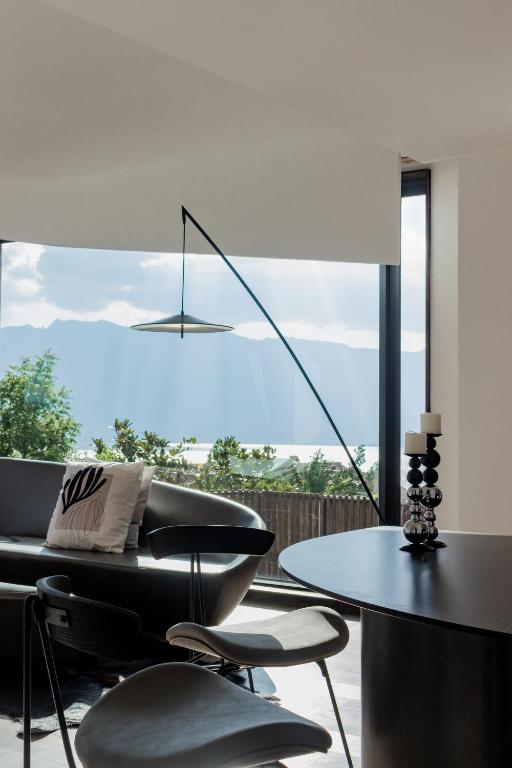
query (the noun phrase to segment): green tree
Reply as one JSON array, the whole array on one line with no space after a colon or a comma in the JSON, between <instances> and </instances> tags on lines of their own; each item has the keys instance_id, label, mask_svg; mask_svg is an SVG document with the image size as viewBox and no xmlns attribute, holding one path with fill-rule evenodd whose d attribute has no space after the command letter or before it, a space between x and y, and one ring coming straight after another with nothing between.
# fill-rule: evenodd
<instances>
[{"instance_id":1,"label":"green tree","mask_svg":"<svg viewBox=\"0 0 512 768\"><path fill-rule=\"evenodd\" d=\"M156 476L160 480L182 484L190 484L194 474L194 470L184 457L186 446L197 442L195 437L185 437L174 446L168 440L151 431L144 431L141 436L135 431L131 422L127 419L114 419L114 440L112 446L108 446L104 438L93 438L93 442L96 458L105 461L127 462L132 461L143 461L148 465L157 467Z\"/></svg>"},{"instance_id":2,"label":"green tree","mask_svg":"<svg viewBox=\"0 0 512 768\"><path fill-rule=\"evenodd\" d=\"M235 490L259 490L348 495L364 495L364 490L353 468L328 461L320 450L315 452L308 463L301 465L297 458L276 461L276 449L269 445L254 449L248 450L232 435L217 439L210 450L207 460L203 465L193 465L185 459L186 446L198 442L194 437L183 438L175 445L153 432L146 432L139 436L128 419L115 419L114 424L114 441L110 447L101 437L93 440L96 456L99 460L112 461L141 461L157 467L156 477L164 481L191 486L203 490L216 493L228 493ZM362 472L368 484L373 489L379 466L375 464L370 470ZM357 466L362 469L366 461L365 448L361 446L356 449L354 458Z\"/></svg>"},{"instance_id":3,"label":"green tree","mask_svg":"<svg viewBox=\"0 0 512 768\"><path fill-rule=\"evenodd\" d=\"M195 486L203 490L220 493L235 490L260 490L289 491L298 490L299 477L295 469L295 461L289 460L288 465L283 468L275 468L276 449L267 444L261 448L245 449L234 436L228 436L216 440L209 453L207 462L199 468L195 481Z\"/></svg>"},{"instance_id":4,"label":"green tree","mask_svg":"<svg viewBox=\"0 0 512 768\"><path fill-rule=\"evenodd\" d=\"M326 487L325 493L352 496L367 495L354 469L351 465L347 467L343 466L335 470L332 474ZM373 464L369 470L364 471L363 467L366 461L366 451L364 446L359 446L356 450L354 456L354 461L356 465L360 470L368 486L372 492L377 491L375 487L377 483L378 477L379 466L377 462Z\"/></svg>"},{"instance_id":5,"label":"green tree","mask_svg":"<svg viewBox=\"0 0 512 768\"><path fill-rule=\"evenodd\" d=\"M216 440L211 449L206 463L200 467L196 480L197 488L212 492L219 492L243 488L243 482L238 474L233 473L231 467L231 459L245 460L249 457L249 453L234 436L227 436Z\"/></svg>"},{"instance_id":6,"label":"green tree","mask_svg":"<svg viewBox=\"0 0 512 768\"><path fill-rule=\"evenodd\" d=\"M69 390L57 385L55 370L57 356L49 350L40 355L32 358L23 356L18 364L11 365L0 381L0 455L14 457L60 461L66 460L74 449L80 426L72 417Z\"/></svg>"},{"instance_id":7,"label":"green tree","mask_svg":"<svg viewBox=\"0 0 512 768\"><path fill-rule=\"evenodd\" d=\"M300 474L298 482L299 486L298 490L305 492L325 494L335 472L331 463L326 460L321 450L317 450L313 455L309 464L306 465Z\"/></svg>"}]
</instances>

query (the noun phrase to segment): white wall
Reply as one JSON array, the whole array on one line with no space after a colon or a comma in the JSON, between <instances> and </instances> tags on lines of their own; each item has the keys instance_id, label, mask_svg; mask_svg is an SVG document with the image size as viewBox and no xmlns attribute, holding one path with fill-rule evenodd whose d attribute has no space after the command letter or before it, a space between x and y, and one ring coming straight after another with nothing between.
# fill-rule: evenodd
<instances>
[{"instance_id":1,"label":"white wall","mask_svg":"<svg viewBox=\"0 0 512 768\"><path fill-rule=\"evenodd\" d=\"M464 530L512 534L512 502L507 483L512 472L510 445L512 426L512 152L482 155L437 165L433 170L432 381L433 409L443 412L445 436L442 440L443 461L440 473L440 485L445 491L445 500L440 510L440 525Z\"/></svg>"}]
</instances>

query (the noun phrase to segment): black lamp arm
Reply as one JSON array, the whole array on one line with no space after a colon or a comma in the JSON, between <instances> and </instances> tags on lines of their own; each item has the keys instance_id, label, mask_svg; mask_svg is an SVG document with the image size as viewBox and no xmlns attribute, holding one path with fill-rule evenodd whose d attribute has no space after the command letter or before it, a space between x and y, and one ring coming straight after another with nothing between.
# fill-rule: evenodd
<instances>
[{"instance_id":1,"label":"black lamp arm","mask_svg":"<svg viewBox=\"0 0 512 768\"><path fill-rule=\"evenodd\" d=\"M186 240L186 211L182 206L182 220L183 224L182 245L182 272L181 295L181 315L185 314L184 313L184 300L185 278L185 262Z\"/></svg>"},{"instance_id":2,"label":"black lamp arm","mask_svg":"<svg viewBox=\"0 0 512 768\"><path fill-rule=\"evenodd\" d=\"M365 479L350 452L343 438L330 413L313 383L293 349L264 306L234 266L203 228L184 206L182 206L182 217L184 228L187 219L190 221L216 252L235 276L268 321L288 351L322 410L344 450L355 472L382 524L386 524L378 505Z\"/></svg>"}]
</instances>

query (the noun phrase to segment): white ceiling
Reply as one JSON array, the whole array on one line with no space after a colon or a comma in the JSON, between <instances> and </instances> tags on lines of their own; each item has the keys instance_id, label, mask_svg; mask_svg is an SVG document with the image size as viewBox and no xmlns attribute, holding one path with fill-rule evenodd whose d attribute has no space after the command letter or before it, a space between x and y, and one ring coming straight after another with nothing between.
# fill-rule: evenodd
<instances>
[{"instance_id":1,"label":"white ceiling","mask_svg":"<svg viewBox=\"0 0 512 768\"><path fill-rule=\"evenodd\" d=\"M512 2L508 0L304 0L48 0L52 4L140 42L291 105L367 140L423 162L512 146Z\"/></svg>"},{"instance_id":2,"label":"white ceiling","mask_svg":"<svg viewBox=\"0 0 512 768\"><path fill-rule=\"evenodd\" d=\"M183 201L231 254L396 262L399 248L398 153L426 162L512 146L512 2L506 0L261 0L0 0L0 237L99 247L175 250L179 247L179 204Z\"/></svg>"},{"instance_id":3,"label":"white ceiling","mask_svg":"<svg viewBox=\"0 0 512 768\"><path fill-rule=\"evenodd\" d=\"M117 29L111 20L130 10L128 3L83 5L83 12L105 12L113 18L86 18L72 2L56 4L35 0L0 0L0 105L0 238L88 247L151 250L180 250L179 207L183 202L229 254L395 263L399 260L399 154L358 137L278 96L238 82ZM196 45L196 27L167 15L172 5L148 2L133 7L131 18L155 28L163 24ZM197 251L210 250L204 241L198 238L191 245Z\"/></svg>"},{"instance_id":4,"label":"white ceiling","mask_svg":"<svg viewBox=\"0 0 512 768\"><path fill-rule=\"evenodd\" d=\"M254 143L285 136L295 131L292 110L275 104L243 87L161 52L73 16L56 11L39 0L0 0L2 41L0 48L0 89L2 109L0 124L0 172L3 178L52 178L92 174L122 167L158 162L176 147L182 153L209 151L213 145L220 150L245 146L248 134Z\"/></svg>"}]
</instances>

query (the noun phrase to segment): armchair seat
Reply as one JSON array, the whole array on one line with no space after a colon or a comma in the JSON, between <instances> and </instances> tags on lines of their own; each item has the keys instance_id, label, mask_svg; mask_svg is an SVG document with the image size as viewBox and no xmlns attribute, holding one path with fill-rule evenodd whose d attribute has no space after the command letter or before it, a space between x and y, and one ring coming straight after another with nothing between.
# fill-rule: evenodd
<instances>
[{"instance_id":1,"label":"armchair seat","mask_svg":"<svg viewBox=\"0 0 512 768\"><path fill-rule=\"evenodd\" d=\"M22 557L39 562L39 558L44 558L43 570L48 570L48 564L63 566L68 563L75 562L107 570L112 569L122 569L127 572L132 571L144 572L149 571L183 573L187 576L190 566L190 559L185 556L172 557L157 563L147 547L126 550L120 554L85 550L50 548L44 546L45 538L40 538L20 536L10 538L0 535L0 558L16 560ZM204 565L205 574L212 573L220 573L228 568L237 559L233 556L220 554L208 556Z\"/></svg>"},{"instance_id":2,"label":"armchair seat","mask_svg":"<svg viewBox=\"0 0 512 768\"><path fill-rule=\"evenodd\" d=\"M182 622L170 628L166 635L168 642L198 652L216 656L243 666L253 667L264 666L291 666L312 662L332 656L343 650L348 643L349 633L346 623L336 611L326 607L308 607L280 615L269 619L230 625L223 627L205 627L196 623Z\"/></svg>"},{"instance_id":3,"label":"armchair seat","mask_svg":"<svg viewBox=\"0 0 512 768\"><path fill-rule=\"evenodd\" d=\"M146 546L119 554L43 547L44 538L16 536L14 541L0 535L0 566L4 580L12 583L34 585L37 580L50 574L65 573L72 578L77 590L137 612L143 617L144 632L165 643L169 612L182 617L188 614L188 584L190 561L186 556L170 557L157 563ZM214 606L231 606L239 601L237 591L242 586L242 597L247 587L245 580L240 583L240 575L253 565L232 555L212 555L205 559L203 568L206 588ZM0 647L13 649L13 642L5 636L0 643ZM0 617L4 617L5 609L0 603ZM230 588L234 590L235 598L229 594ZM19 627L15 634L19 638Z\"/></svg>"}]
</instances>

